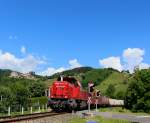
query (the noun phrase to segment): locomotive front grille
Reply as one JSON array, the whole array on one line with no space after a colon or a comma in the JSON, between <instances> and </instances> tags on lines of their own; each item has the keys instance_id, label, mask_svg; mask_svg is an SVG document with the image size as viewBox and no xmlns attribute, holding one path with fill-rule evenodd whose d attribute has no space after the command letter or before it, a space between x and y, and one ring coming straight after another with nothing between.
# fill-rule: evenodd
<instances>
[{"instance_id":1,"label":"locomotive front grille","mask_svg":"<svg viewBox=\"0 0 150 123\"><path fill-rule=\"evenodd\" d=\"M57 86L56 87L56 93L57 95L55 96L60 97L65 97L66 95L66 91L64 90L66 90L65 86L59 85Z\"/></svg>"},{"instance_id":2,"label":"locomotive front grille","mask_svg":"<svg viewBox=\"0 0 150 123\"><path fill-rule=\"evenodd\" d=\"M55 82L53 85L52 93L53 91L52 95L55 96L52 98L57 98L66 99L70 96L69 95L68 91L69 93L68 88L68 83L66 82Z\"/></svg>"}]
</instances>

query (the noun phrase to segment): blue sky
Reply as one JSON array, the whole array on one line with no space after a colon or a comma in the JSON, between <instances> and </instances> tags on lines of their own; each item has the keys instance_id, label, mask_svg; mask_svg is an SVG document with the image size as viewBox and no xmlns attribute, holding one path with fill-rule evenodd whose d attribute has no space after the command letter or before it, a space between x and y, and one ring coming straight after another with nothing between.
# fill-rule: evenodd
<instances>
[{"instance_id":1,"label":"blue sky","mask_svg":"<svg viewBox=\"0 0 150 123\"><path fill-rule=\"evenodd\" d=\"M107 67L103 64L100 65L99 60L111 57L119 57L122 65L125 61L123 57L123 51L129 48L133 49L136 48L145 52L139 56L143 59L141 62L148 64L150 63L150 47L149 49L150 41L150 1L148 0L79 0L13 0L0 0L0 49L3 55L7 52L19 59L27 58L29 55L34 57L34 58L45 62L37 71L47 69L48 67L56 69L62 67L69 69L70 67L68 63L71 59L83 66L101 67ZM21 53L20 50L21 47L25 47L26 53ZM10 65L4 65L0 68L4 68Z\"/></svg>"}]
</instances>

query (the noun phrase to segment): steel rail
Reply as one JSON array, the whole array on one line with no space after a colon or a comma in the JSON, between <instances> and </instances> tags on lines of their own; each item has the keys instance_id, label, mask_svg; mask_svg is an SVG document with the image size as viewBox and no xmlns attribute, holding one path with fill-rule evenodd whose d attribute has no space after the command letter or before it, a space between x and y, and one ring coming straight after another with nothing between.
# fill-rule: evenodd
<instances>
[{"instance_id":1,"label":"steel rail","mask_svg":"<svg viewBox=\"0 0 150 123\"><path fill-rule=\"evenodd\" d=\"M43 117L47 117L59 115L66 114L66 112L57 113L53 112L45 112L43 113L38 113L23 115L13 116L1 117L0 119L0 123L8 123L12 122L21 121L29 120L38 119Z\"/></svg>"}]
</instances>

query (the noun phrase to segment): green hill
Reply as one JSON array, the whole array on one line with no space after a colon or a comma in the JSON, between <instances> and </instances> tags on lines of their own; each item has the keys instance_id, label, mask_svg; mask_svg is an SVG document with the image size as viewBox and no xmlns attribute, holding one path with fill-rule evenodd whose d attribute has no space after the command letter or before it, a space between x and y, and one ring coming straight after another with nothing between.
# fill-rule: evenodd
<instances>
[{"instance_id":1,"label":"green hill","mask_svg":"<svg viewBox=\"0 0 150 123\"><path fill-rule=\"evenodd\" d=\"M108 91L110 85L114 87L115 88L114 97L118 97L119 95L119 98L123 98L124 95L128 86L128 84L129 74L122 73L118 72L114 72L111 74L96 87L97 89L101 90L102 94L107 95L107 91Z\"/></svg>"},{"instance_id":2,"label":"green hill","mask_svg":"<svg viewBox=\"0 0 150 123\"><path fill-rule=\"evenodd\" d=\"M70 70L62 71L64 72L57 73L53 75L48 77L50 79L58 78L60 75L69 76L73 76L77 77L89 71L93 70L93 68L91 67L78 67L80 68L75 68Z\"/></svg>"},{"instance_id":3,"label":"green hill","mask_svg":"<svg viewBox=\"0 0 150 123\"><path fill-rule=\"evenodd\" d=\"M93 70L86 72L83 76L82 74L82 78L83 86L86 87L89 81L90 81L94 82L96 86L98 85L110 75L114 72L116 72L116 70L112 69L108 68L110 69L91 69Z\"/></svg>"}]
</instances>

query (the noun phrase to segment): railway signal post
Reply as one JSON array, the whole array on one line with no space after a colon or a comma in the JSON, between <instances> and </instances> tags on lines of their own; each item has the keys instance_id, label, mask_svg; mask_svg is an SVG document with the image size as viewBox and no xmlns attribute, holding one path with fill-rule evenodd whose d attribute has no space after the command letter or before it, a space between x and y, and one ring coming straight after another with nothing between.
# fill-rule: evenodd
<instances>
[{"instance_id":1,"label":"railway signal post","mask_svg":"<svg viewBox=\"0 0 150 123\"><path fill-rule=\"evenodd\" d=\"M96 98L95 102L96 108L96 113L98 111L97 109L98 101L99 96L100 98L101 92L98 90L96 90Z\"/></svg>"},{"instance_id":2,"label":"railway signal post","mask_svg":"<svg viewBox=\"0 0 150 123\"><path fill-rule=\"evenodd\" d=\"M90 114L90 109L91 101L91 97L88 97L88 111Z\"/></svg>"},{"instance_id":3,"label":"railway signal post","mask_svg":"<svg viewBox=\"0 0 150 123\"><path fill-rule=\"evenodd\" d=\"M97 108L98 103L98 99L97 98L95 103L96 107L96 113L98 111Z\"/></svg>"}]
</instances>

